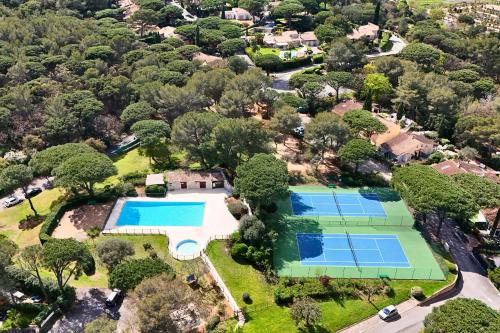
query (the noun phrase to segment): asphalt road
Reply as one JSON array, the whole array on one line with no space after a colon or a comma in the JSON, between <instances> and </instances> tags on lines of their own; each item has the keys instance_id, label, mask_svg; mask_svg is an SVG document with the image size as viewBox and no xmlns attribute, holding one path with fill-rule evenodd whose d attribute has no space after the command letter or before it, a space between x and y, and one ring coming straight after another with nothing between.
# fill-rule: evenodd
<instances>
[{"instance_id":1,"label":"asphalt road","mask_svg":"<svg viewBox=\"0 0 500 333\"><path fill-rule=\"evenodd\" d=\"M446 221L443 226L442 234L442 238L450 247L450 251L461 271L461 277L454 291L447 295L442 299L425 306L420 306L406 302L398 306L400 312L399 316L388 322L384 322L376 316L374 316L347 329L341 332L345 333L419 333L423 327L423 322L427 314L431 312L433 308L442 305L446 300L459 297L472 298L480 300L493 308L500 310L500 294L487 278L486 273L473 256L469 247L459 236L460 232L454 223L450 221Z\"/></svg>"},{"instance_id":2,"label":"asphalt road","mask_svg":"<svg viewBox=\"0 0 500 333\"><path fill-rule=\"evenodd\" d=\"M35 178L31 184L30 183L30 187L39 187L43 190L45 190L42 185L46 183L47 183L47 178L43 177L38 177L40 178ZM0 211L4 210L3 203L6 198L11 196L12 194L13 193L10 194L0 198ZM20 188L16 190L15 190L13 194L17 196L17 197L24 198L24 194ZM52 181L53 177L48 178Z\"/></svg>"}]
</instances>

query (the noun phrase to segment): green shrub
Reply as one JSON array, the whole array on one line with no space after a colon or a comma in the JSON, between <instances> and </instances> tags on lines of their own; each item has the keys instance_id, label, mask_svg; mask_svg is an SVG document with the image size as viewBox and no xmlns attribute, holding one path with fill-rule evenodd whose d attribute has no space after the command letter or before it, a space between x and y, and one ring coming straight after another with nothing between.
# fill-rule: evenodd
<instances>
[{"instance_id":1,"label":"green shrub","mask_svg":"<svg viewBox=\"0 0 500 333\"><path fill-rule=\"evenodd\" d=\"M215 329L220 322L220 317L217 315L213 316L212 316L207 323L206 327L208 331L211 331Z\"/></svg>"},{"instance_id":2,"label":"green shrub","mask_svg":"<svg viewBox=\"0 0 500 333\"><path fill-rule=\"evenodd\" d=\"M488 271L488 276L491 281L495 286L496 288L500 290L500 267L498 267Z\"/></svg>"},{"instance_id":3,"label":"green shrub","mask_svg":"<svg viewBox=\"0 0 500 333\"><path fill-rule=\"evenodd\" d=\"M244 260L248 257L246 255L248 251L248 247L246 244L242 243L236 243L231 249L231 256L236 260Z\"/></svg>"},{"instance_id":4,"label":"green shrub","mask_svg":"<svg viewBox=\"0 0 500 333\"><path fill-rule=\"evenodd\" d=\"M322 53L318 54L314 54L312 58L312 60L314 64L318 64L323 63L324 59L324 54Z\"/></svg>"},{"instance_id":5,"label":"green shrub","mask_svg":"<svg viewBox=\"0 0 500 333\"><path fill-rule=\"evenodd\" d=\"M245 293L242 294L242 300L247 304L249 304L251 302L251 298L249 294L245 292Z\"/></svg>"},{"instance_id":6,"label":"green shrub","mask_svg":"<svg viewBox=\"0 0 500 333\"><path fill-rule=\"evenodd\" d=\"M146 191L146 195L151 196L165 196L166 192L166 188L165 185L161 185L157 184L159 185L152 185L146 186L145 193Z\"/></svg>"},{"instance_id":7,"label":"green shrub","mask_svg":"<svg viewBox=\"0 0 500 333\"><path fill-rule=\"evenodd\" d=\"M410 296L418 300L420 300L424 298L424 294L422 288L418 286L415 286L411 288L410 292Z\"/></svg>"},{"instance_id":8,"label":"green shrub","mask_svg":"<svg viewBox=\"0 0 500 333\"><path fill-rule=\"evenodd\" d=\"M244 215L248 214L248 208L244 203L239 200L234 202L229 203L227 207L228 207L229 212L238 220Z\"/></svg>"},{"instance_id":9,"label":"green shrub","mask_svg":"<svg viewBox=\"0 0 500 333\"><path fill-rule=\"evenodd\" d=\"M457 267L454 263L448 262L446 262L446 266L448 270L448 272L452 273L453 274L457 274Z\"/></svg>"},{"instance_id":10,"label":"green shrub","mask_svg":"<svg viewBox=\"0 0 500 333\"><path fill-rule=\"evenodd\" d=\"M147 174L147 172L143 171L134 171L136 172L131 172L124 175L119 178L124 182L131 183L136 186L144 186Z\"/></svg>"},{"instance_id":11,"label":"green shrub","mask_svg":"<svg viewBox=\"0 0 500 333\"><path fill-rule=\"evenodd\" d=\"M109 282L110 288L118 288L124 291L130 290L134 288L143 280L160 274L166 272L166 273L173 272L170 266L163 261L157 258L143 258L139 259L134 259L123 262L117 265L113 270L109 276Z\"/></svg>"}]
</instances>

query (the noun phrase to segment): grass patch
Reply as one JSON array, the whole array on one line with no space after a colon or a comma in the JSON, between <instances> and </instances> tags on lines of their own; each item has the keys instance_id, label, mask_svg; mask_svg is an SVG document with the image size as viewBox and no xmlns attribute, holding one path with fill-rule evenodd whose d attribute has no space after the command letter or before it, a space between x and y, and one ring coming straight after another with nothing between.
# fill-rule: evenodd
<instances>
[{"instance_id":1,"label":"grass patch","mask_svg":"<svg viewBox=\"0 0 500 333\"><path fill-rule=\"evenodd\" d=\"M2 223L0 227L0 233L4 234L17 243L19 247L24 247L30 245L36 244L39 242L38 235L41 225L31 229L22 230L17 227L20 221L30 215L34 215L27 200L26 200L20 204L0 211L0 220ZM38 213L43 216L49 214L52 203L60 198L62 194L61 190L57 189L52 189L44 191L32 199L33 204Z\"/></svg>"},{"instance_id":2,"label":"grass patch","mask_svg":"<svg viewBox=\"0 0 500 333\"><path fill-rule=\"evenodd\" d=\"M248 321L243 328L243 332L261 332L264 326L268 333L277 332L299 332L291 318L287 307L279 306L274 303L273 286L266 283L261 274L251 266L235 262L225 250L225 244L221 241L210 242L207 251L208 255L227 286L240 307L246 309L248 316ZM380 308L390 304L397 304L408 299L411 287L418 285L423 289L425 295L430 295L453 281L455 275L449 274L447 281L401 280L394 280L389 282L395 293L392 297L382 296L374 297L373 305L362 299L347 299L340 302L333 300L321 302L322 316L321 326L329 331L335 331L376 314ZM253 300L252 304L246 305L241 297L244 292L248 292Z\"/></svg>"}]
</instances>

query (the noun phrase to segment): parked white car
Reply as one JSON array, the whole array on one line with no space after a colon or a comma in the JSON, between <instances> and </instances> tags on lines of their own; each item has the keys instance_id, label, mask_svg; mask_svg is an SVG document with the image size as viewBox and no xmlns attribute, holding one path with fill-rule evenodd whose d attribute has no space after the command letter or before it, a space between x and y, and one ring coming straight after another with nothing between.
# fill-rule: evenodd
<instances>
[{"instance_id":1,"label":"parked white car","mask_svg":"<svg viewBox=\"0 0 500 333\"><path fill-rule=\"evenodd\" d=\"M389 305L378 312L379 317L383 320L386 320L398 314L398 312L395 306L393 305Z\"/></svg>"},{"instance_id":2,"label":"parked white car","mask_svg":"<svg viewBox=\"0 0 500 333\"><path fill-rule=\"evenodd\" d=\"M12 196L8 197L4 200L3 205L6 208L14 206L22 202L23 200L23 199L16 196Z\"/></svg>"}]
</instances>

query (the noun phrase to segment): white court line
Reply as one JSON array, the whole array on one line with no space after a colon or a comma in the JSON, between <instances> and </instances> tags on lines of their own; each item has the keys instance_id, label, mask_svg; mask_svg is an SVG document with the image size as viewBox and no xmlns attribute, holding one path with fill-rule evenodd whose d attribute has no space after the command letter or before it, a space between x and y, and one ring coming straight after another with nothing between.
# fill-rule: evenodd
<instances>
[{"instance_id":1,"label":"white court line","mask_svg":"<svg viewBox=\"0 0 500 333\"><path fill-rule=\"evenodd\" d=\"M382 262L386 263L385 262L385 261L379 246L378 243L378 242L375 238L375 243L377 247L379 254L382 260Z\"/></svg>"}]
</instances>

